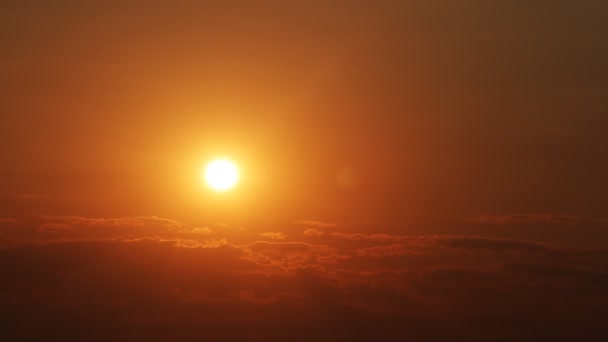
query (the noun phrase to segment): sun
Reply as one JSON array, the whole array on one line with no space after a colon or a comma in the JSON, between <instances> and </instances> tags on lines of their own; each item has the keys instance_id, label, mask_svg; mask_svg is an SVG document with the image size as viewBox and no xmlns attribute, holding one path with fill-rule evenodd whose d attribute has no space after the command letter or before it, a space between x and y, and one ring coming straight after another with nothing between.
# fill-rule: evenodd
<instances>
[{"instance_id":1,"label":"sun","mask_svg":"<svg viewBox=\"0 0 608 342\"><path fill-rule=\"evenodd\" d=\"M231 189L237 184L239 176L238 169L234 163L226 159L217 159L212 161L205 167L204 176L205 182L214 190L222 192Z\"/></svg>"}]
</instances>

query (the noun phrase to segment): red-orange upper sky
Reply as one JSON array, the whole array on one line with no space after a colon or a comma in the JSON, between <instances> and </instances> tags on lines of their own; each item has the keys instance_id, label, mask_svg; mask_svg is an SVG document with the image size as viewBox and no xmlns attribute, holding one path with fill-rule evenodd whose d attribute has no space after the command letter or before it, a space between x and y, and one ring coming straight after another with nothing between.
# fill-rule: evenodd
<instances>
[{"instance_id":1,"label":"red-orange upper sky","mask_svg":"<svg viewBox=\"0 0 608 342\"><path fill-rule=\"evenodd\" d=\"M80 2L4 1L1 13L1 162L0 192L3 215L75 214L105 216L158 215L205 220L205 215L223 216L215 200L205 199L199 179L200 167L211 155L228 155L241 164L244 180L232 196L229 215L247 220L282 221L309 218L337 221L382 221L401 226L457 221L481 215L545 213L580 215L590 219L606 217L608 159L604 157L608 142L605 136L608 80L606 6L599 2L547 4L543 1L498 3L448 1L441 3L422 1L237 1L215 2L108 1ZM353 187L340 186L341 173L357 177Z\"/></svg>"}]
</instances>

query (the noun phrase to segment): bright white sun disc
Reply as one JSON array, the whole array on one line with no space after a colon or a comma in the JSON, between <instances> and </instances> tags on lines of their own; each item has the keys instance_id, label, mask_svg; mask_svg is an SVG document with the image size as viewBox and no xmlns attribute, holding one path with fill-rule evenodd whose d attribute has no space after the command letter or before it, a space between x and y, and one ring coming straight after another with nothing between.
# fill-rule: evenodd
<instances>
[{"instance_id":1,"label":"bright white sun disc","mask_svg":"<svg viewBox=\"0 0 608 342\"><path fill-rule=\"evenodd\" d=\"M205 169L205 173L204 175L206 183L213 189L217 191L225 191L235 186L239 178L238 170L235 164L230 161L223 159L215 160L209 163Z\"/></svg>"}]
</instances>

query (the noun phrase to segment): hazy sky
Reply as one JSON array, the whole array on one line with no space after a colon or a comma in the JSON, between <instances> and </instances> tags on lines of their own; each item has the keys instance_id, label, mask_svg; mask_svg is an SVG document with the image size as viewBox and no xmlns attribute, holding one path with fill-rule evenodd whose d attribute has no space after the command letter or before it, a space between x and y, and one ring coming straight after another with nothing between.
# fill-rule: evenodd
<instances>
[{"instance_id":1,"label":"hazy sky","mask_svg":"<svg viewBox=\"0 0 608 342\"><path fill-rule=\"evenodd\" d=\"M305 0L228 1L0 0L0 320L10 329L0 333L7 340L318 341L430 341L453 340L484 341L607 340L608 292L608 2L597 0L484 0ZM203 165L217 157L231 158L242 173L237 187L224 193L212 192L202 179Z\"/></svg>"},{"instance_id":2,"label":"hazy sky","mask_svg":"<svg viewBox=\"0 0 608 342\"><path fill-rule=\"evenodd\" d=\"M193 219L213 210L200 199L199 169L210 155L227 155L240 162L245 177L256 178L256 188L245 182L238 195L259 218L349 220L385 220L395 224L418 224L491 214L548 213L581 215L591 219L607 216L608 137L603 133L608 123L608 25L605 20L608 7L601 1L581 1L230 1L214 2L192 1L3 1L1 13L1 149L3 213L39 214L138 215L158 214ZM344 190L336 180L344 172L357 179L357 186Z\"/></svg>"}]
</instances>

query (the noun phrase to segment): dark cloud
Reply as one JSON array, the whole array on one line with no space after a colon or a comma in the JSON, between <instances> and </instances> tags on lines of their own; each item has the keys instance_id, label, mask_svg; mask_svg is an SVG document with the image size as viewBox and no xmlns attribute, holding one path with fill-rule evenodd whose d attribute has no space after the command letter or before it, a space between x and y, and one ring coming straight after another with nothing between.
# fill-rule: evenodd
<instances>
[{"instance_id":1,"label":"dark cloud","mask_svg":"<svg viewBox=\"0 0 608 342\"><path fill-rule=\"evenodd\" d=\"M462 249L471 249L469 250L481 249L497 251L508 251L537 252L545 250L547 247L538 243L514 240L477 237L466 237L446 237L438 238L437 242L448 247Z\"/></svg>"},{"instance_id":2,"label":"dark cloud","mask_svg":"<svg viewBox=\"0 0 608 342\"><path fill-rule=\"evenodd\" d=\"M505 268L512 271L528 274L543 279L552 279L555 281L573 281L592 286L599 290L603 290L608 289L608 272L578 268L557 264L525 262L506 264Z\"/></svg>"},{"instance_id":3,"label":"dark cloud","mask_svg":"<svg viewBox=\"0 0 608 342\"><path fill-rule=\"evenodd\" d=\"M545 214L515 214L511 215L481 216L470 219L469 222L476 223L485 223L508 224L528 224L532 223L557 224L575 224L579 223L583 220L575 216L567 215Z\"/></svg>"},{"instance_id":4,"label":"dark cloud","mask_svg":"<svg viewBox=\"0 0 608 342\"><path fill-rule=\"evenodd\" d=\"M39 224L37 231L43 233L56 233L68 231L72 229L73 228L71 224L65 223L44 223L40 225Z\"/></svg>"},{"instance_id":5,"label":"dark cloud","mask_svg":"<svg viewBox=\"0 0 608 342\"><path fill-rule=\"evenodd\" d=\"M568 248L526 241L469 236L401 236L385 234L336 233L304 235L304 242L285 235L283 240L273 240L274 232L261 241L259 234L250 235L247 242L235 241L214 231L156 219L142 223L168 227L166 236L132 237L142 227L130 220L84 220L80 218L69 220L90 233L89 224L104 232L121 225L127 235L113 238L73 235L74 227L59 226L66 218L31 227L33 238L18 245L5 246L0 250L1 300L0 314L8 329L5 336L17 339L111 339L192 340L202 338L217 340L400 340L407 338L423 341L440 339L495 340L576 339L585 331L588 340L606 336L604 324L608 317L608 255L605 248Z\"/></svg>"},{"instance_id":6,"label":"dark cloud","mask_svg":"<svg viewBox=\"0 0 608 342\"><path fill-rule=\"evenodd\" d=\"M0 225L9 225L20 224L21 222L20 220L12 218L4 218L0 217Z\"/></svg>"}]
</instances>

